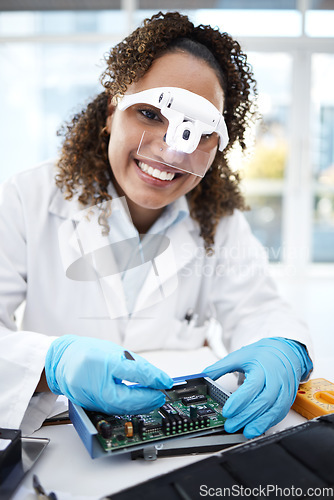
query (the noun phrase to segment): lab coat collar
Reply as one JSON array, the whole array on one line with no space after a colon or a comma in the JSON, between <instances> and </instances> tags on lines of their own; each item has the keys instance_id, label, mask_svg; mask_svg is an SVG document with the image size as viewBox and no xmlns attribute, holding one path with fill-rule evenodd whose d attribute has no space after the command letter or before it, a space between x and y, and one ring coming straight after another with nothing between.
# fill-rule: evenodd
<instances>
[{"instance_id":1,"label":"lab coat collar","mask_svg":"<svg viewBox=\"0 0 334 500\"><path fill-rule=\"evenodd\" d=\"M82 212L88 208L81 204L78 199L78 195L76 193L71 200L66 200L63 192L57 188L51 198L49 209L50 213L51 213L65 219L80 220L82 216ZM149 232L156 234L160 233L167 229L169 226L174 225L189 217L189 207L185 196L183 196L167 207L162 215L151 228ZM108 186L108 192L111 196L114 201L119 197L113 184L110 182ZM124 216L128 218L131 222L130 214L124 209Z\"/></svg>"},{"instance_id":2,"label":"lab coat collar","mask_svg":"<svg viewBox=\"0 0 334 500\"><path fill-rule=\"evenodd\" d=\"M64 194L61 190L57 188L54 193L53 197L51 199L49 207L49 212L62 218L67 219L71 219L78 220L78 213L85 208L78 200L78 196L76 194L71 200L66 200Z\"/></svg>"},{"instance_id":3,"label":"lab coat collar","mask_svg":"<svg viewBox=\"0 0 334 500\"><path fill-rule=\"evenodd\" d=\"M181 197L168 207L162 216L152 227L150 231L151 234L163 234L170 240L169 253L164 263L164 257L160 255L159 272L158 280L156 274L157 267L152 265L137 299L134 312L139 311L155 302L155 296L162 292L162 299L165 290L177 286L177 276L180 270L196 257L198 250L198 239L192 235L199 232L195 222L190 218L188 204L185 197ZM65 200L62 191L57 188L49 206L49 212L65 219L79 221L87 207L83 207L76 196L69 200ZM108 294L111 303L118 303L122 317L126 312L125 299L122 285L119 277L115 275L105 280L109 290ZM118 197L114 187L110 182L108 190L114 200ZM170 257L172 253L174 265L170 266ZM124 208L123 215L129 216ZM155 259L155 265L159 262Z\"/></svg>"},{"instance_id":4,"label":"lab coat collar","mask_svg":"<svg viewBox=\"0 0 334 500\"><path fill-rule=\"evenodd\" d=\"M153 260L151 268L137 297L135 304L134 313L139 312L150 306L163 300L177 289L178 285L178 277L181 270L187 267L190 262L198 256L198 242L193 234L194 228L194 222L189 218L175 225L171 226L165 234L169 240L169 247L162 253L157 252L157 257Z\"/></svg>"},{"instance_id":5,"label":"lab coat collar","mask_svg":"<svg viewBox=\"0 0 334 500\"><path fill-rule=\"evenodd\" d=\"M164 233L171 227L178 224L182 221L188 218L190 214L188 204L185 196L182 196L166 207L164 211L157 221L152 226L149 231L150 234L158 234Z\"/></svg>"}]
</instances>

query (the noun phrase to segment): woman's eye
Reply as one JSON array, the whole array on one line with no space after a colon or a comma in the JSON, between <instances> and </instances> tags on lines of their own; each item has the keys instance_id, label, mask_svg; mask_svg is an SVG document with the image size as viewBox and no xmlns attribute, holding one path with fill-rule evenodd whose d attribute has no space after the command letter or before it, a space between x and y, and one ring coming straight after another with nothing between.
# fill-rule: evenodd
<instances>
[{"instance_id":1,"label":"woman's eye","mask_svg":"<svg viewBox=\"0 0 334 500\"><path fill-rule=\"evenodd\" d=\"M210 133L212 134L204 134L201 136L201 140L209 140L212 136L214 134Z\"/></svg>"},{"instance_id":2,"label":"woman's eye","mask_svg":"<svg viewBox=\"0 0 334 500\"><path fill-rule=\"evenodd\" d=\"M160 119L157 113L152 110L146 109L139 109L140 112L144 117L149 119L150 120L160 120Z\"/></svg>"}]
</instances>

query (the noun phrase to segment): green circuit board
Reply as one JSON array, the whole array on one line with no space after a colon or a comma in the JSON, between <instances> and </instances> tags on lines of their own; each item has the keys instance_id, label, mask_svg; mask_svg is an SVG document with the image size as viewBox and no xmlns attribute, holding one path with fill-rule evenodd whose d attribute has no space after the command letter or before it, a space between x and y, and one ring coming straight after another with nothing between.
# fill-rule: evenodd
<instances>
[{"instance_id":1,"label":"green circuit board","mask_svg":"<svg viewBox=\"0 0 334 500\"><path fill-rule=\"evenodd\" d=\"M208 386L204 378L188 379L169 390L163 391L166 396L166 403L161 407L147 414L135 415L110 415L85 410L87 415L97 430L97 437L102 447L106 452L122 448L126 448L183 435L195 434L200 431L218 428L223 428L225 419L222 415L222 407L228 396L221 398L219 403L214 397L209 395Z\"/></svg>"}]
</instances>

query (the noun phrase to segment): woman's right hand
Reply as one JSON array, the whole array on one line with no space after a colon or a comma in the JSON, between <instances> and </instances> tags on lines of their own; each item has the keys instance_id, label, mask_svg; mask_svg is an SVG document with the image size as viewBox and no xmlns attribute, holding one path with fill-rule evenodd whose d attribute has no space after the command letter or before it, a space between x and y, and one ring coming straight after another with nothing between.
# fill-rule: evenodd
<instances>
[{"instance_id":1,"label":"woman's right hand","mask_svg":"<svg viewBox=\"0 0 334 500\"><path fill-rule=\"evenodd\" d=\"M51 345L47 353L45 365L46 378L50 390L56 394L63 394L74 403L87 409L99 411L110 414L134 414L147 413L164 404L166 396L159 390L172 388L173 380L164 372L151 364L139 355L125 351L122 347L110 341L72 335L65 335L55 340ZM124 384L122 380L141 384L131 386Z\"/></svg>"}]
</instances>

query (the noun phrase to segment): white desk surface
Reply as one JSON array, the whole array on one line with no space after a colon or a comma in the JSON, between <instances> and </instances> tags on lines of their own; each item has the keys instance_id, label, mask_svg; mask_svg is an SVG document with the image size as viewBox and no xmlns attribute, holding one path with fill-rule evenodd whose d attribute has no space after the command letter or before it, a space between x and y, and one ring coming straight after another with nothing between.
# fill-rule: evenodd
<instances>
[{"instance_id":1,"label":"white desk surface","mask_svg":"<svg viewBox=\"0 0 334 500\"><path fill-rule=\"evenodd\" d=\"M49 438L50 442L33 468L26 476L11 500L36 500L32 485L32 477L34 473L38 476L46 492L54 491L57 495L58 500L97 500L106 495L119 491L146 480L205 458L210 455L202 455L174 457L160 457L156 461L148 462L142 459L132 460L128 454L92 460L72 424L43 427L32 436ZM199 372L216 359L208 348L203 348L192 352L163 352L145 353L145 357L158 366L164 369L172 376L188 375ZM291 410L285 419L267 433L271 433L302 422L306 420ZM332 381L334 377L332 360L328 359L312 374L312 378L322 377ZM218 382L229 390L236 388L236 378L230 373Z\"/></svg>"}]
</instances>

